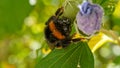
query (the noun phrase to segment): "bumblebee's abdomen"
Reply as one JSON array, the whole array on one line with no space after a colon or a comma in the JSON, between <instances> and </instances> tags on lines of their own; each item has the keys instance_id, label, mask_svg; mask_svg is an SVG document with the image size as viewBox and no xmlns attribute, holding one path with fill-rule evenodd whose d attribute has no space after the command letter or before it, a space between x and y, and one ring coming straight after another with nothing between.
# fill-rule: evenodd
<instances>
[{"instance_id":1,"label":"bumblebee's abdomen","mask_svg":"<svg viewBox=\"0 0 120 68\"><path fill-rule=\"evenodd\" d=\"M51 31L50 30L48 26L46 26L45 29L44 33L45 35L46 40L52 43L53 43L57 40L59 40L53 36Z\"/></svg>"},{"instance_id":2,"label":"bumblebee's abdomen","mask_svg":"<svg viewBox=\"0 0 120 68\"><path fill-rule=\"evenodd\" d=\"M49 26L49 28L52 33L56 38L61 40L64 39L65 39L65 37L56 27L53 21L51 21L48 26Z\"/></svg>"}]
</instances>

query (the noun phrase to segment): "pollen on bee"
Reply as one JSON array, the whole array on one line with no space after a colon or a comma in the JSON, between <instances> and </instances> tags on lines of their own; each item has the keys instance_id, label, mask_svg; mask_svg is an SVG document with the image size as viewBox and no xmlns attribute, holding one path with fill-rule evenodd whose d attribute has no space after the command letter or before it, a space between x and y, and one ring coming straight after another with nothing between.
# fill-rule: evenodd
<instances>
[{"instance_id":1,"label":"pollen on bee","mask_svg":"<svg viewBox=\"0 0 120 68\"><path fill-rule=\"evenodd\" d=\"M47 48L49 49L43 48L42 49L42 53L45 54L49 54L51 51L51 49Z\"/></svg>"},{"instance_id":2,"label":"pollen on bee","mask_svg":"<svg viewBox=\"0 0 120 68\"><path fill-rule=\"evenodd\" d=\"M76 41L74 40L79 41L77 40L82 41L84 42L87 41L87 38L83 36L79 35L81 34L75 33L72 37L73 40Z\"/></svg>"}]
</instances>

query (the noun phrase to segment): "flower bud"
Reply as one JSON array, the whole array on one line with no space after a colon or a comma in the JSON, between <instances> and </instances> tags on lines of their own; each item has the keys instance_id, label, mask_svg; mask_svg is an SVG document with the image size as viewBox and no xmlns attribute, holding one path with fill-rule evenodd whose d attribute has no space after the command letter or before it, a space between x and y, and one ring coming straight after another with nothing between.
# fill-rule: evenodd
<instances>
[{"instance_id":1,"label":"flower bud","mask_svg":"<svg viewBox=\"0 0 120 68\"><path fill-rule=\"evenodd\" d=\"M78 5L78 7L80 10L77 14L76 18L77 22L78 29L86 35L88 35L89 36L94 34L100 30L103 13L103 10L100 6L96 4L92 4L88 2L84 2L80 5Z\"/></svg>"}]
</instances>

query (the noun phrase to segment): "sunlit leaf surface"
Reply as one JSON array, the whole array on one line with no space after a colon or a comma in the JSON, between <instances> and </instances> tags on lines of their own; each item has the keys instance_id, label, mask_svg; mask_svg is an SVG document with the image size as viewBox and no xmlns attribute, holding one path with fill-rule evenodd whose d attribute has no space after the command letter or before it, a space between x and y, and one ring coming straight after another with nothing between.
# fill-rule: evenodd
<instances>
[{"instance_id":1,"label":"sunlit leaf surface","mask_svg":"<svg viewBox=\"0 0 120 68\"><path fill-rule=\"evenodd\" d=\"M53 50L50 54L41 60L37 63L36 68L78 68L76 67L80 68L78 67L83 68L94 68L94 61L93 56L87 44L88 43L82 42L78 42L80 43L75 43L70 45L69 47L61 49L57 49Z\"/></svg>"}]
</instances>

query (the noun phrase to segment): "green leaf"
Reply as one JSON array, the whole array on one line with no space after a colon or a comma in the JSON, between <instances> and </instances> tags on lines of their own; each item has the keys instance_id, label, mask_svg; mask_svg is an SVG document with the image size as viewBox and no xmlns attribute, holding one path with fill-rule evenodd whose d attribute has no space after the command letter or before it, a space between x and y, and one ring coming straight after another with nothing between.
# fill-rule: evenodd
<instances>
[{"instance_id":1,"label":"green leaf","mask_svg":"<svg viewBox=\"0 0 120 68\"><path fill-rule=\"evenodd\" d=\"M80 68L94 68L94 59L90 49L89 48L86 42L80 42L78 43L74 43L67 47L62 49L55 49L48 55L37 63L35 68L79 68L80 65Z\"/></svg>"},{"instance_id":2,"label":"green leaf","mask_svg":"<svg viewBox=\"0 0 120 68\"><path fill-rule=\"evenodd\" d=\"M120 56L118 56L112 61L116 64L119 65L120 63Z\"/></svg>"},{"instance_id":3,"label":"green leaf","mask_svg":"<svg viewBox=\"0 0 120 68\"><path fill-rule=\"evenodd\" d=\"M103 7L105 14L106 15L110 15L114 12L116 4L118 3L118 0L93 0L93 3L99 4Z\"/></svg>"},{"instance_id":4,"label":"green leaf","mask_svg":"<svg viewBox=\"0 0 120 68\"><path fill-rule=\"evenodd\" d=\"M32 6L30 6L29 1L30 0L1 0L0 3L0 37L2 37L2 35L9 34L7 35L15 33L21 30L22 26L24 22L25 17L28 16L28 15L32 8Z\"/></svg>"}]
</instances>

